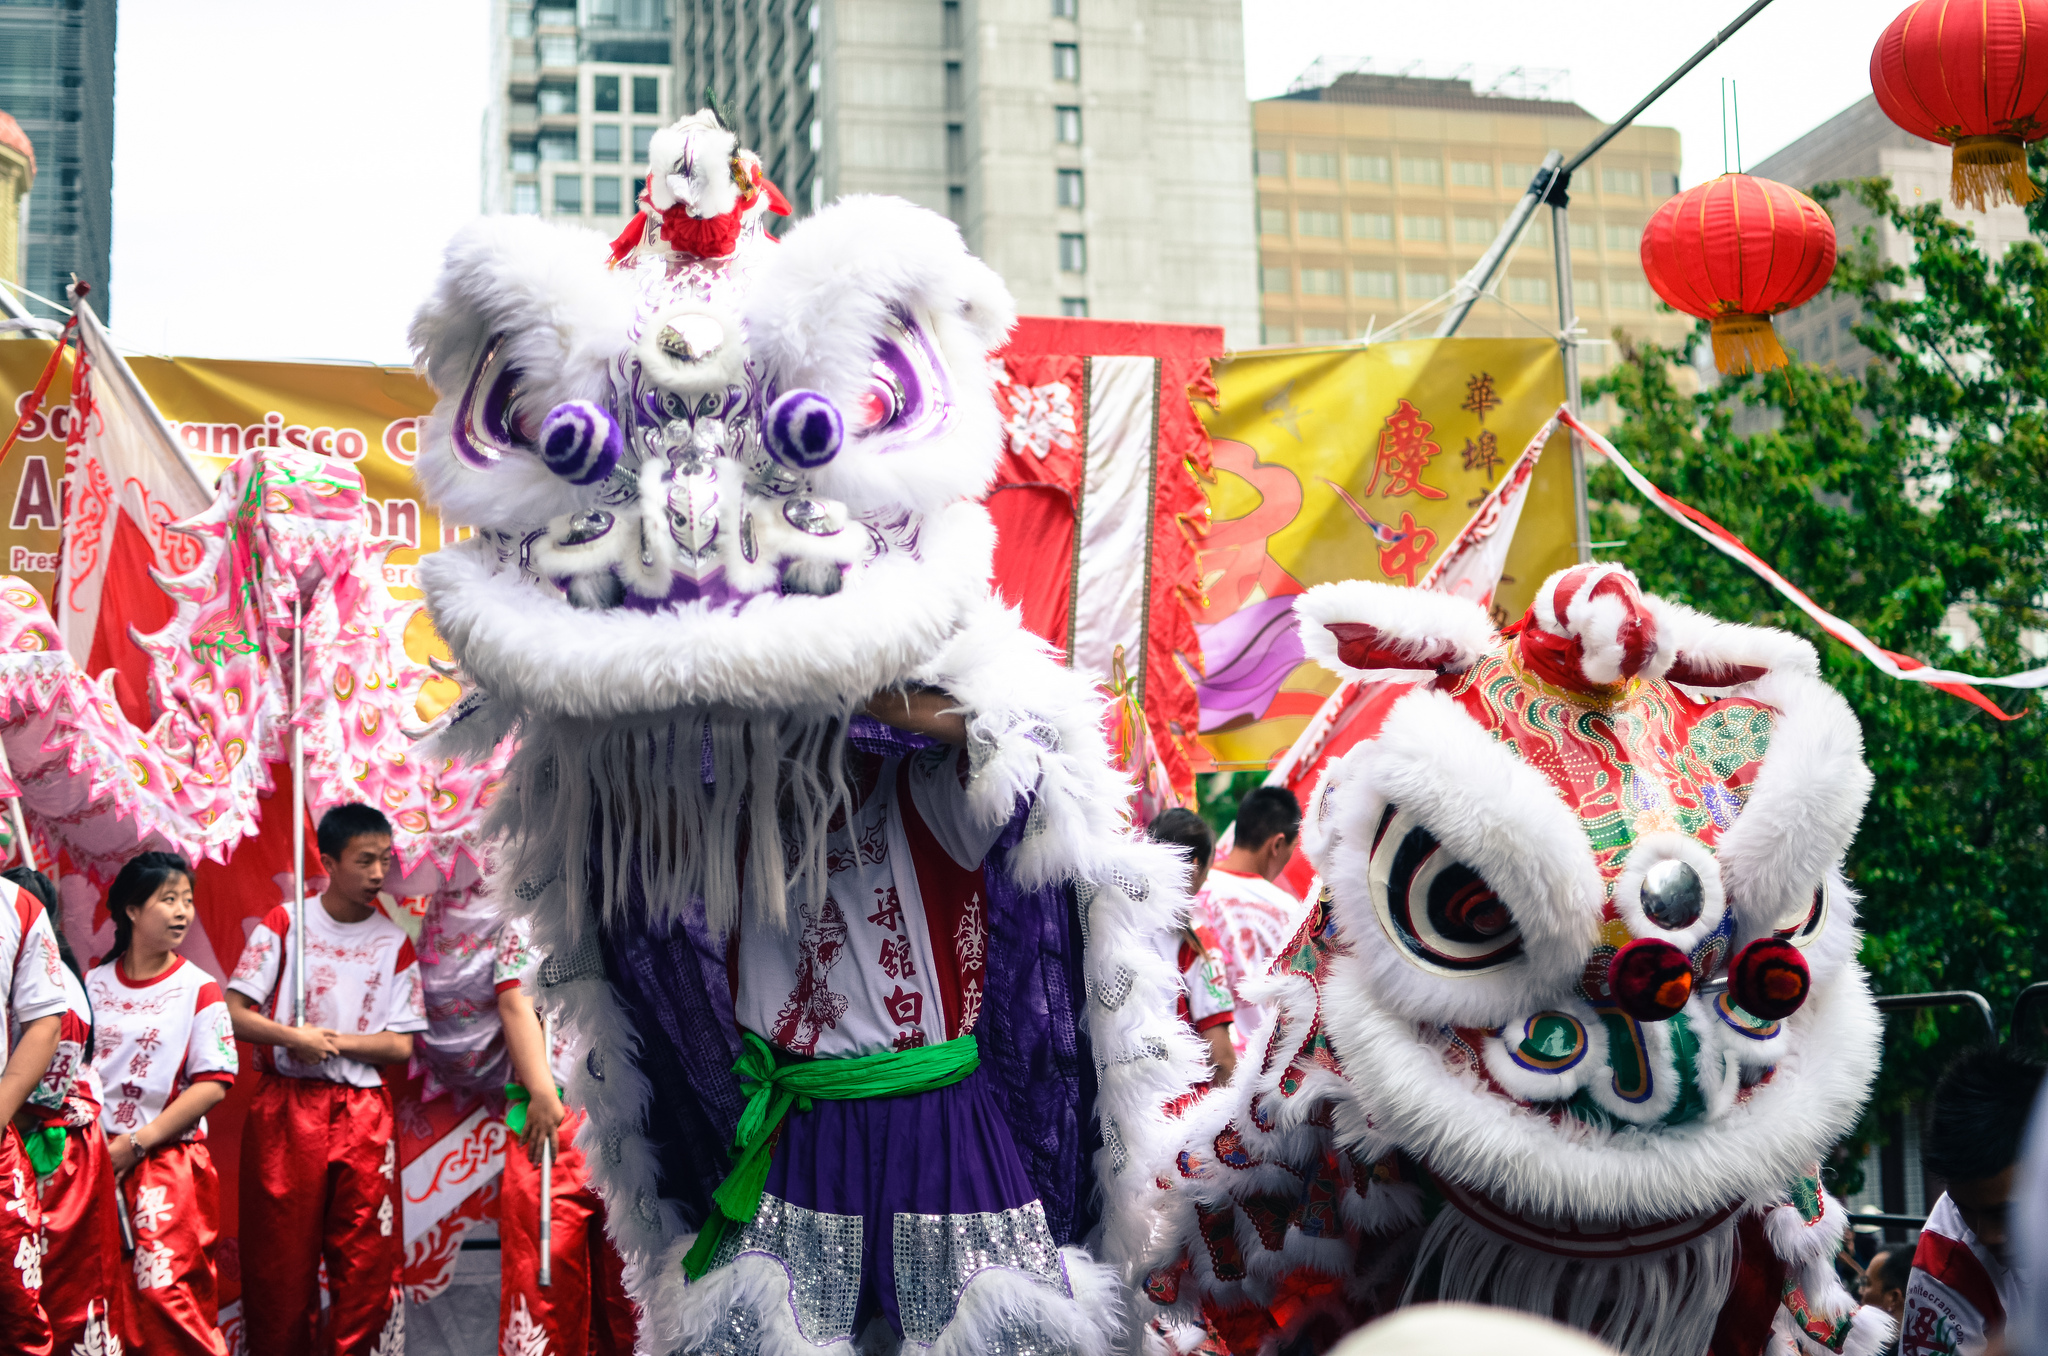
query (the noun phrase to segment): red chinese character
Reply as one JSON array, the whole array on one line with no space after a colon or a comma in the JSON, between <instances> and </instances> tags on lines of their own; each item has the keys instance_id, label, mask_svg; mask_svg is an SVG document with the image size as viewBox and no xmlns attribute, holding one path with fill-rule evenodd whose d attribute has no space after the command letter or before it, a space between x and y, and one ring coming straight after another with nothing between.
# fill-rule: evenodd
<instances>
[{"instance_id":1,"label":"red chinese character","mask_svg":"<svg viewBox=\"0 0 2048 1356\"><path fill-rule=\"evenodd\" d=\"M1380 568L1389 579L1402 578L1409 587L1416 586L1416 578L1427 566L1430 554L1438 540L1436 534L1427 526L1418 526L1412 513L1403 511L1401 524L1393 543L1379 551Z\"/></svg>"},{"instance_id":2,"label":"red chinese character","mask_svg":"<svg viewBox=\"0 0 2048 1356\"><path fill-rule=\"evenodd\" d=\"M893 993L883 1000L892 1021L905 1026L918 1025L921 1021L922 993L904 990L899 984Z\"/></svg>"},{"instance_id":3,"label":"red chinese character","mask_svg":"<svg viewBox=\"0 0 2048 1356\"><path fill-rule=\"evenodd\" d=\"M911 945L907 937L899 936L884 942L879 957L879 963L884 972L893 978L911 977L916 974L913 961Z\"/></svg>"},{"instance_id":4,"label":"red chinese character","mask_svg":"<svg viewBox=\"0 0 2048 1356\"><path fill-rule=\"evenodd\" d=\"M1388 478L1383 497L1392 498L1413 493L1427 499L1447 498L1446 491L1424 484L1421 479L1430 461L1441 453L1441 447L1427 439L1434 428L1407 399L1400 399L1395 412L1387 418L1380 435L1376 462L1372 477L1364 492L1367 497L1376 492L1383 474Z\"/></svg>"},{"instance_id":5,"label":"red chinese character","mask_svg":"<svg viewBox=\"0 0 2048 1356\"><path fill-rule=\"evenodd\" d=\"M877 911L867 916L867 921L889 932L898 932L902 925L902 908L896 887L875 887L877 897Z\"/></svg>"},{"instance_id":6,"label":"red chinese character","mask_svg":"<svg viewBox=\"0 0 2048 1356\"><path fill-rule=\"evenodd\" d=\"M134 1041L137 1047L145 1053L153 1053L161 1043L159 1028L149 1028Z\"/></svg>"}]
</instances>

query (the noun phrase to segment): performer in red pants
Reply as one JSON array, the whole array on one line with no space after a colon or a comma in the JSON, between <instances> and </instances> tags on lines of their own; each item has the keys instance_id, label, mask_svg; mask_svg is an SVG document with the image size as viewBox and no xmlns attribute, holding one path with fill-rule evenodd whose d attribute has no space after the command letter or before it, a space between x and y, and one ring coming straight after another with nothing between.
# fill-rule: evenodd
<instances>
[{"instance_id":1,"label":"performer in red pants","mask_svg":"<svg viewBox=\"0 0 2048 1356\"><path fill-rule=\"evenodd\" d=\"M66 1001L61 982L63 971L52 929L39 902L10 881L0 881L0 1038L12 1049L0 1074L0 1350L30 1356L48 1356L53 1344L48 1317L42 1303L42 1220L35 1173L14 1118L44 1076L57 1048Z\"/></svg>"},{"instance_id":2,"label":"performer in red pants","mask_svg":"<svg viewBox=\"0 0 2048 1356\"><path fill-rule=\"evenodd\" d=\"M558 1093L573 1057L563 1037L548 1038L520 982L538 966L521 924L508 921L501 930L494 963L499 1010L517 1083L507 1088L514 1100L510 1121L519 1139L508 1146L500 1199L501 1279L499 1356L545 1351L550 1356L630 1356L636 1340L636 1312L624 1289L621 1260L605 1235L603 1204L589 1178L584 1154L571 1143L585 1119L581 1113L566 1113ZM549 1287L539 1286L540 1155L551 1136L555 1147L550 1186L552 1268Z\"/></svg>"},{"instance_id":3,"label":"performer in red pants","mask_svg":"<svg viewBox=\"0 0 2048 1356\"><path fill-rule=\"evenodd\" d=\"M205 1113L224 1098L237 1073L238 1059L221 990L205 973L175 953L195 919L190 866L173 854L150 851L126 863L109 890L108 907L116 928L115 952L85 980L95 1020L94 1063L104 1096L101 1119L119 1192L134 1228L133 1276L128 1295L139 1345L147 1352L226 1356L227 1348L218 1324L214 1249L219 1233L218 1183L205 1140Z\"/></svg>"},{"instance_id":4,"label":"performer in red pants","mask_svg":"<svg viewBox=\"0 0 2048 1356\"><path fill-rule=\"evenodd\" d=\"M318 1350L364 1356L401 1349L404 1324L399 1282L404 1250L393 1105L378 1068L410 1059L413 1033L427 1027L420 978L410 940L377 904L391 850L390 823L372 807L352 803L329 810L317 828L321 862L332 882L320 897L273 909L253 931L228 988L236 1035L260 1047L264 1073L244 1124L240 1192L245 1341L250 1356L294 1356ZM293 930L304 927L305 1024L292 1026L296 968ZM326 1262L331 1332L316 1343L318 1266Z\"/></svg>"}]
</instances>

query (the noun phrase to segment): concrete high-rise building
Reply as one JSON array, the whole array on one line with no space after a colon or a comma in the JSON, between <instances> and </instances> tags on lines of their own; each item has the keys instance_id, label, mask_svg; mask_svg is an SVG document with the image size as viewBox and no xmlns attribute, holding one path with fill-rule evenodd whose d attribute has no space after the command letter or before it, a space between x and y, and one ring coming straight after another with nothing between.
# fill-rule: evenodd
<instances>
[{"instance_id":1,"label":"concrete high-rise building","mask_svg":"<svg viewBox=\"0 0 2048 1356\"><path fill-rule=\"evenodd\" d=\"M677 0L675 68L692 101L710 87L802 215L848 193L891 193L945 213L960 225L969 245L1005 278L1023 313L1223 325L1232 345L1257 340L1256 260L1239 0Z\"/></svg>"},{"instance_id":2,"label":"concrete high-rise building","mask_svg":"<svg viewBox=\"0 0 2048 1356\"><path fill-rule=\"evenodd\" d=\"M116 0L66 0L62 3L0 4L0 107L13 117L34 146L37 165L34 187L22 205L20 262L8 261L26 287L60 302L73 275L93 286L93 307L103 319L111 319L110 264ZM30 301L27 308L38 315L55 316L50 309Z\"/></svg>"},{"instance_id":3,"label":"concrete high-rise building","mask_svg":"<svg viewBox=\"0 0 2048 1356\"><path fill-rule=\"evenodd\" d=\"M1604 125L1568 100L1475 90L1471 81L1347 72L1325 82L1305 81L1287 95L1254 102L1263 338L1266 343L1337 342L1383 328L1445 294L1491 243L1549 150L1572 154ZM1569 189L1573 299L1586 337L1580 369L1589 376L1614 362L1613 330L1667 345L1681 343L1694 324L1689 317L1659 311L1638 257L1641 234L1653 210L1677 192L1681 141L1675 129L1638 125L1625 130L1574 177ZM1527 336L1557 329L1557 303L1548 211L1541 208L1495 283L1500 301L1480 300L1458 333L1463 337ZM1427 336L1433 318L1405 337Z\"/></svg>"},{"instance_id":4,"label":"concrete high-rise building","mask_svg":"<svg viewBox=\"0 0 2048 1356\"><path fill-rule=\"evenodd\" d=\"M0 278L17 283L22 281L21 215L35 178L36 166L33 144L14 118L0 110Z\"/></svg>"},{"instance_id":5,"label":"concrete high-rise building","mask_svg":"<svg viewBox=\"0 0 2048 1356\"><path fill-rule=\"evenodd\" d=\"M633 212L644 173L649 138L678 115L669 66L673 30L666 0L493 0L494 42L491 81L494 98L484 117L482 181L485 212L543 215L615 233Z\"/></svg>"},{"instance_id":6,"label":"concrete high-rise building","mask_svg":"<svg viewBox=\"0 0 2048 1356\"><path fill-rule=\"evenodd\" d=\"M1890 121L1872 96L1867 96L1750 168L1750 172L1807 191L1826 181L1855 178L1890 179L1894 194L1909 207L1939 201L1946 216L1969 225L1989 259L1996 261L2010 243L2030 236L2023 208L2007 204L1982 214L1949 201L1951 150L1914 136ZM1775 318L1781 344L1810 363L1829 364L1850 375L1860 375L1870 356L1850 331L1860 315L1856 301L1825 291L1810 302ZM1846 252L1865 229L1874 229L1877 246L1885 258L1903 264L1912 257L1911 237L1876 219L1846 192L1829 205L1836 226L1839 248Z\"/></svg>"}]
</instances>

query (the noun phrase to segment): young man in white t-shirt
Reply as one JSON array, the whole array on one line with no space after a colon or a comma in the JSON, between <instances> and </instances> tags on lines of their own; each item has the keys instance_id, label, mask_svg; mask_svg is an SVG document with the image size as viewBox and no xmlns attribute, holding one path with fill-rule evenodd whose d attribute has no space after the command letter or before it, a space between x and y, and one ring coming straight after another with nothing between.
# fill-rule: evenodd
<instances>
[{"instance_id":1,"label":"young man in white t-shirt","mask_svg":"<svg viewBox=\"0 0 2048 1356\"><path fill-rule=\"evenodd\" d=\"M1191 922L1213 934L1221 946L1226 980L1237 1001L1232 1040L1240 1057L1265 1023L1263 1009L1243 999L1245 981L1263 976L1275 955L1287 944L1307 913L1306 905L1274 882L1287 867L1299 837L1301 809L1294 795L1282 786L1260 786L1242 799L1233 829L1232 849L1215 865L1191 909Z\"/></svg>"},{"instance_id":2,"label":"young man in white t-shirt","mask_svg":"<svg viewBox=\"0 0 2048 1356\"><path fill-rule=\"evenodd\" d=\"M0 1076L0 1351L46 1356L52 1345L51 1325L39 1298L42 1287L41 1214L34 1169L13 1119L44 1076L57 1050L62 1016L67 1006L56 939L40 902L9 881L0 881L0 1045L9 1052Z\"/></svg>"},{"instance_id":3,"label":"young man in white t-shirt","mask_svg":"<svg viewBox=\"0 0 2048 1356\"><path fill-rule=\"evenodd\" d=\"M273 909L252 932L228 988L236 1036L259 1047L260 1081L243 1128L240 1194L245 1341L250 1356L291 1356L314 1349L318 1265L324 1259L332 1305L333 1352L356 1356L396 1350L404 1330L398 1283L404 1255L394 1109L379 1069L410 1060L413 1034L426 1028L420 973L410 940L382 911L378 900L391 854L390 823L370 805L348 804L329 810L318 826L319 857L331 883L317 899ZM293 932L304 920L305 1020L295 1026L296 946Z\"/></svg>"}]
</instances>

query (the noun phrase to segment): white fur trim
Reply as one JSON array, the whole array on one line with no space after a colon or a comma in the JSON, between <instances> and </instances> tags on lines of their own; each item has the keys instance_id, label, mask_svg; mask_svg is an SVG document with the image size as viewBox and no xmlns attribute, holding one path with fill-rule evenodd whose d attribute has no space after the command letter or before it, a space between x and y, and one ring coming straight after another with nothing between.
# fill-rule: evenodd
<instances>
[{"instance_id":1,"label":"white fur trim","mask_svg":"<svg viewBox=\"0 0 2048 1356\"><path fill-rule=\"evenodd\" d=\"M664 211L682 201L690 215L707 220L724 215L737 203L739 190L732 173L732 160L738 148L736 135L719 125L711 110L700 110L654 133L649 142L648 195L657 211Z\"/></svg>"},{"instance_id":2,"label":"white fur trim","mask_svg":"<svg viewBox=\"0 0 2048 1356\"><path fill-rule=\"evenodd\" d=\"M1742 668L1760 668L1770 672L1788 672L1818 677L1818 658L1811 643L1784 630L1721 621L1672 600L1646 594L1646 602L1657 621L1659 649L1675 663L1683 661L1695 677L1704 678Z\"/></svg>"},{"instance_id":3,"label":"white fur trim","mask_svg":"<svg viewBox=\"0 0 2048 1356\"><path fill-rule=\"evenodd\" d=\"M1624 868L1613 884L1612 899L1633 937L1663 940L1689 954L1716 931L1726 914L1727 902L1718 864L1713 853L1696 839L1677 832L1655 831L1643 834L1630 846ZM1676 860L1692 868L1702 887L1702 910L1693 923L1681 929L1667 929L1649 919L1641 901L1642 882L1651 868L1666 860Z\"/></svg>"},{"instance_id":4,"label":"white fur trim","mask_svg":"<svg viewBox=\"0 0 2048 1356\"><path fill-rule=\"evenodd\" d=\"M854 511L898 505L928 510L982 492L993 472L1002 444L985 355L1000 345L1015 320L1014 302L994 271L968 253L956 227L941 216L897 198L855 194L791 228L770 265L761 269L743 308L752 358L771 390L817 390L845 412L855 410L876 362L876 344L901 313L917 320L937 347L953 389L950 425L941 433L908 442L852 434L833 460L810 474L819 493L846 503Z\"/></svg>"},{"instance_id":5,"label":"white fur trim","mask_svg":"<svg viewBox=\"0 0 2048 1356\"><path fill-rule=\"evenodd\" d=\"M1418 666L1440 671L1462 671L1478 660L1498 639L1489 615L1477 602L1463 597L1361 580L1350 580L1317 585L1296 598L1295 608L1302 642L1308 657L1344 677L1416 676L1412 670L1359 670L1346 665L1338 656L1338 642L1328 628L1331 623L1359 623L1373 627L1386 645L1416 660L1435 660ZM1434 658L1449 649L1449 659Z\"/></svg>"}]
</instances>

